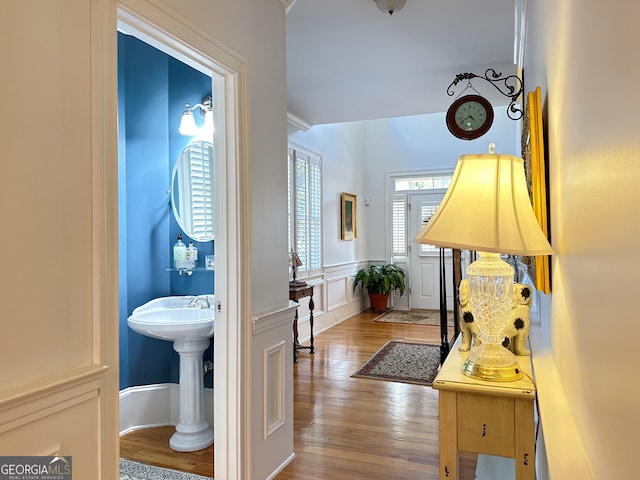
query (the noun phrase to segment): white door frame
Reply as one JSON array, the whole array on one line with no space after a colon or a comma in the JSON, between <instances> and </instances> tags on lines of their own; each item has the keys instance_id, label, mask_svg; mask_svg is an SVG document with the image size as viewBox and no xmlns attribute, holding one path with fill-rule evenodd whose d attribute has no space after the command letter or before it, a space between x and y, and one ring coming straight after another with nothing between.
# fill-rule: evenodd
<instances>
[{"instance_id":1,"label":"white door frame","mask_svg":"<svg viewBox=\"0 0 640 480\"><path fill-rule=\"evenodd\" d=\"M410 225L412 214L409 209L411 202L411 195L434 193L437 190L411 190L395 191L395 180L404 178L447 175L452 176L453 172L453 168L442 168L440 169L427 169L400 171L390 171L385 173L385 214L387 235L386 256L394 260L404 260L402 267L407 273L407 287L409 287L413 270L411 263L411 255L410 251L415 248L419 248L419 245L413 243L413 238L410 237ZM406 256L394 256L391 239L392 231L392 199L395 194L403 194L407 205L406 218L406 229L407 247ZM403 302L401 309L410 308L414 308L411 304L411 293L407 291L408 299Z\"/></svg>"},{"instance_id":2,"label":"white door frame","mask_svg":"<svg viewBox=\"0 0 640 480\"><path fill-rule=\"evenodd\" d=\"M248 200L241 187L246 181L245 137L239 126L243 125L242 116L246 94L244 87L244 59L223 47L209 35L183 19L166 13L150 3L138 0L121 0L117 5L118 28L133 34L139 39L196 69L212 77L212 91L218 107L214 111L216 125L225 125L223 142L215 142L216 158L226 159L215 163L215 179L216 256L215 289L216 301L220 302L221 310L216 310L216 331L214 337L214 378L215 478L248 478L250 456L250 435L248 423L247 378L246 352L249 342L247 329L242 326L249 310L248 279L246 260L248 251L247 236L242 234L246 227ZM112 198L108 208L117 209L117 198ZM112 87L117 92L117 84Z\"/></svg>"}]
</instances>

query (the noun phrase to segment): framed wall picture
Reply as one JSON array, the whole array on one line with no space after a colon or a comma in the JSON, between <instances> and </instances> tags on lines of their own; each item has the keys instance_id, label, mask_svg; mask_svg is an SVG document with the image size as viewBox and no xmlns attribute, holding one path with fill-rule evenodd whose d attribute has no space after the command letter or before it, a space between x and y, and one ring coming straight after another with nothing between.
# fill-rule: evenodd
<instances>
[{"instance_id":1,"label":"framed wall picture","mask_svg":"<svg viewBox=\"0 0 640 480\"><path fill-rule=\"evenodd\" d=\"M341 240L351 240L357 237L357 199L356 195L343 192L341 195Z\"/></svg>"},{"instance_id":2,"label":"framed wall picture","mask_svg":"<svg viewBox=\"0 0 640 480\"><path fill-rule=\"evenodd\" d=\"M538 86L535 91L528 93L522 132L522 154L525 164L525 169L530 191L534 213L543 232L549 239L549 229L546 161L542 109L541 90ZM545 255L528 258L525 262L529 265L530 277L534 280L536 288L546 294L551 293L551 278L549 261L550 257Z\"/></svg>"}]
</instances>

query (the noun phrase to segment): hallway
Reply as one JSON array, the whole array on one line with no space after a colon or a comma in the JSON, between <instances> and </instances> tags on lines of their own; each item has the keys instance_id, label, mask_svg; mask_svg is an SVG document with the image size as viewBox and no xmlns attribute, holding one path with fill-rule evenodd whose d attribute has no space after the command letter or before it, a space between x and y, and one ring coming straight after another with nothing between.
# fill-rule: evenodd
<instances>
[{"instance_id":1,"label":"hallway","mask_svg":"<svg viewBox=\"0 0 640 480\"><path fill-rule=\"evenodd\" d=\"M295 407L294 446L296 457L276 478L280 480L297 480L308 478L327 480L358 479L429 480L438 478L438 393L430 387L377 380L350 378L352 374L389 340L440 344L438 326L375 323L370 321L378 315L364 311L315 336L315 355L309 355L308 351L300 351L298 363L294 367L294 403ZM475 456L460 457L460 479L471 480L475 475Z\"/></svg>"}]
</instances>

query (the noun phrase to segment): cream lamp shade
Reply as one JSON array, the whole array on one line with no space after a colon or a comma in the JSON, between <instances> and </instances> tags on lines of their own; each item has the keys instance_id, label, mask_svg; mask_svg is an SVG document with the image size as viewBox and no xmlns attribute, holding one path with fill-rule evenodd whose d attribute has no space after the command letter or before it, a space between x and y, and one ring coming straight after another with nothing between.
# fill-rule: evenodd
<instances>
[{"instance_id":1,"label":"cream lamp shade","mask_svg":"<svg viewBox=\"0 0 640 480\"><path fill-rule=\"evenodd\" d=\"M529 198L522 159L511 155L494 154L491 145L489 154L462 155L459 159L450 185L438 209L414 239L415 243L478 251L479 259L466 269L470 288L470 301L479 330L478 337L463 367L463 373L483 380L504 381L516 380L522 376L514 355L502 345L513 302L513 268L501 259L499 254L531 255L552 254L552 249L537 221Z\"/></svg>"},{"instance_id":2,"label":"cream lamp shade","mask_svg":"<svg viewBox=\"0 0 640 480\"><path fill-rule=\"evenodd\" d=\"M477 154L460 156L450 185L438 209L415 238L414 242L452 248L519 255L537 255L552 254L552 249L540 227L533 211L527 188L522 159L511 155L491 154Z\"/></svg>"}]
</instances>

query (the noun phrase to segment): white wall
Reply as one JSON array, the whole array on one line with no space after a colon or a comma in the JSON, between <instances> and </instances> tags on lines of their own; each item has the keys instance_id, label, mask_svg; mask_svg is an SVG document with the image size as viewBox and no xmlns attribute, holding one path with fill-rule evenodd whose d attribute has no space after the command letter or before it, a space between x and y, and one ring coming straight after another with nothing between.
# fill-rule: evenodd
<instances>
[{"instance_id":1,"label":"white wall","mask_svg":"<svg viewBox=\"0 0 640 480\"><path fill-rule=\"evenodd\" d=\"M26 2L10 0L3 2L0 17L0 41L4 71L12 74L0 76L0 90L6 95L6 109L14 114L0 116L1 167L0 212L7 230L0 240L1 249L8 253L0 278L0 316L2 323L0 358L0 448L3 455L74 455L73 472L76 478L99 478L100 460L105 459L104 473L115 479L117 455L117 315L116 262L108 262L105 254L116 235L105 234L105 224L116 224L115 217L108 215L103 202L115 169L104 168L108 158L117 158L116 150L105 139L102 121L115 127L115 88L112 97L105 87L115 76L115 62L111 74L100 75L100 66L108 63L109 57L97 57L107 51L98 47L109 41L100 27L100 20L111 15L104 2ZM40 98L35 112L26 105L34 98ZM111 101L112 109L100 103Z\"/></svg>"},{"instance_id":2,"label":"white wall","mask_svg":"<svg viewBox=\"0 0 640 480\"><path fill-rule=\"evenodd\" d=\"M239 271L230 275L228 288L241 296L243 307L237 318L229 317L229 323L241 322L241 350L230 355L236 355L247 375L236 384L221 386L221 390L239 388L242 401L235 405L229 405L229 422L240 426L239 451L248 469L236 470L233 464L225 475L229 478L266 478L290 459L293 451L292 364L288 361L292 356L291 329L292 312L288 310L287 185L285 162L287 153L285 35L285 2L257 0L226 0L204 1L163 0L164 4L185 18L246 60L246 67L240 88L246 88L246 103L238 105L240 137L237 146L242 159L239 175L247 178L234 199L240 207L246 201L250 206L247 218L240 218L242 231L237 243ZM277 401L287 405L283 422L273 434L265 435L264 427L269 410L267 403L273 399L265 386L265 378L276 368L281 370L285 396ZM265 353L282 343L286 354L271 356ZM282 323L282 315L288 315L288 323ZM269 362L278 362L277 368ZM217 433L220 422L216 422Z\"/></svg>"},{"instance_id":3,"label":"white wall","mask_svg":"<svg viewBox=\"0 0 640 480\"><path fill-rule=\"evenodd\" d=\"M298 132L289 136L290 140L314 150L323 156L324 265L331 265L354 261L388 259L387 233L385 229L385 212L389 193L385 189L386 175L391 172L411 172L438 169L454 169L460 154L486 152L490 142L497 144L497 152L518 154L520 148L519 123L507 118L505 107L495 107L494 125L484 137L471 141L458 140L447 131L444 113L402 117L346 123L314 126L307 132ZM340 194L343 190L358 196L358 239L351 242L340 241ZM370 206L365 206L365 197L371 200Z\"/></svg>"},{"instance_id":4,"label":"white wall","mask_svg":"<svg viewBox=\"0 0 640 480\"><path fill-rule=\"evenodd\" d=\"M389 194L385 181L390 172L413 172L429 170L453 170L460 154L486 151L489 142L497 143L499 152L515 154L519 152L519 124L507 118L505 107L496 107L493 128L482 138L470 142L457 139L447 131L444 114L435 114L314 126L306 132L300 131L289 136L291 142L321 154L323 159L323 230L324 272L314 290L315 310L315 334L368 307L368 303L361 289L352 292L352 278L359 268L373 261L389 261L388 233L386 227ZM358 196L358 238L352 241L340 240L340 192L352 193ZM308 300L300 299L299 339L306 341L310 331L308 319ZM370 200L369 206L364 202Z\"/></svg>"},{"instance_id":5,"label":"white wall","mask_svg":"<svg viewBox=\"0 0 640 480\"><path fill-rule=\"evenodd\" d=\"M365 168L364 149L364 124L360 122L313 126L308 132L298 132L289 136L290 141L319 153L322 157L323 221L323 257L324 265L335 265L367 258L365 237L366 221L362 215L364 204L362 194L364 181L362 173ZM341 224L340 209L342 192L358 195L358 215L357 220L358 238L351 241L341 240Z\"/></svg>"},{"instance_id":6,"label":"white wall","mask_svg":"<svg viewBox=\"0 0 640 480\"><path fill-rule=\"evenodd\" d=\"M288 304L287 292L279 284L286 285L288 276L287 225L287 179L280 167L287 155L286 92L286 82L282 79L286 69L285 46L285 24L284 5L277 0L264 1L254 0L226 0L204 1L162 0L166 5L215 38L247 60L247 90L248 96L246 134L249 148L246 152L250 183L242 194L250 198L251 206L251 297L253 313L282 308ZM265 246L269 246L269 254L265 256Z\"/></svg>"},{"instance_id":7,"label":"white wall","mask_svg":"<svg viewBox=\"0 0 640 480\"><path fill-rule=\"evenodd\" d=\"M411 172L448 169L453 172L459 156L466 153L486 153L490 142L496 143L496 152L512 154L519 154L519 124L507 117L505 107L495 107L494 122L488 133L476 140L468 141L457 139L446 128L445 113L412 116L375 120L365 122L365 157L366 165L364 181L365 188L364 195L371 197L371 207L366 210L367 223L370 227L367 231L368 251L372 259L389 259L389 236L385 228L384 218L390 192L385 192L385 181L388 173Z\"/></svg>"},{"instance_id":8,"label":"white wall","mask_svg":"<svg viewBox=\"0 0 640 480\"><path fill-rule=\"evenodd\" d=\"M116 5L114 0L54 0L43 2L3 1L0 33L4 68L12 74L0 76L0 89L7 94L6 110L14 113L1 117L2 179L0 210L9 230L0 241L6 255L0 287L4 344L0 354L0 450L5 454L73 455L74 478L116 478L117 462L117 226L116 71ZM252 312L261 312L261 318L269 318L268 311L287 312L286 176L281 166L286 154L285 38L285 2L274 0L154 1L125 0L128 6L157 9L159 18L183 19L206 32L223 51L231 50L246 61L237 88L246 92L244 103L235 104L230 97L228 107L238 109L239 141L231 143L242 159L237 176L247 179L231 202L239 211L243 234L236 246L241 268L228 288L239 295L244 306L239 317L229 321L240 326L240 349L232 353L244 369L237 383L240 401L231 405L227 419L238 457L215 461L231 464L227 478L265 478L292 455L292 409L288 407L282 433L267 447L249 435L264 424L264 370L259 362L252 363L251 347L263 353L259 340L277 344L276 335L285 340L290 353L290 323L271 328L266 338L252 331ZM290 367L283 376L290 396L292 376ZM251 205L243 217L242 202ZM260 455L250 455L260 445Z\"/></svg>"},{"instance_id":9,"label":"white wall","mask_svg":"<svg viewBox=\"0 0 640 480\"><path fill-rule=\"evenodd\" d=\"M543 349L538 371L544 383L539 385L541 412L552 478L587 478L576 474L577 463L567 465L575 451L564 430L575 424L593 479L633 478L637 472L635 457L640 440L639 392L636 379L637 342L640 326L635 317L636 266L640 264L638 209L640 198L640 139L633 114L640 106L640 93L637 87L640 65L637 59L637 21L640 16L640 7L637 3L620 1L605 3L595 0L570 0L563 2L530 2L530 29L528 33L526 76L533 81L528 85L548 85L545 110L549 128L550 209L553 255L551 318L543 330L548 332L549 355ZM553 421L558 393L566 395L568 414L554 428Z\"/></svg>"}]
</instances>

